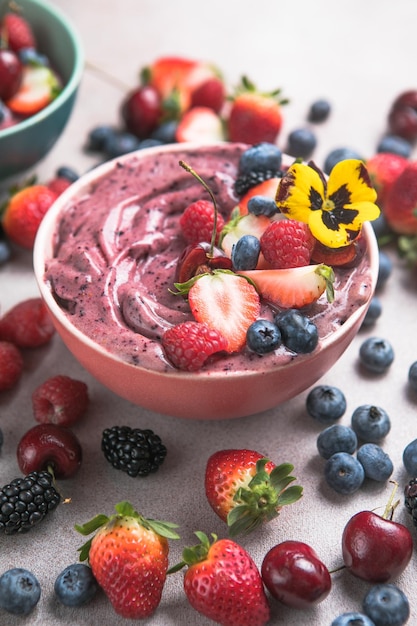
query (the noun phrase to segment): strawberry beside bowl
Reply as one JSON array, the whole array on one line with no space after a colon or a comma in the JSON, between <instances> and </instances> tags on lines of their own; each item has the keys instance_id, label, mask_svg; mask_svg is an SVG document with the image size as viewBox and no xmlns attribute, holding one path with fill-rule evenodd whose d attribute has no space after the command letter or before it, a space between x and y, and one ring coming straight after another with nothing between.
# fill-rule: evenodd
<instances>
[{"instance_id":1,"label":"strawberry beside bowl","mask_svg":"<svg viewBox=\"0 0 417 626\"><path fill-rule=\"evenodd\" d=\"M43 219L35 241L34 270L41 294L50 312L58 333L79 363L104 385L125 399L158 413L189 419L225 419L241 417L270 409L295 396L313 384L332 367L348 346L359 329L374 291L378 270L378 248L371 224L365 223L362 233L364 278L358 277L360 301L350 301L342 314L321 300L316 303L315 313L328 328L327 310L335 316L330 329L319 340L317 347L309 354L296 354L281 348L274 353L262 356L246 351L218 356L196 371L181 371L169 362L160 340L165 330L190 318L187 300L173 293L177 264L185 245L178 223L185 207L195 200L208 197L204 189L178 162L185 161L212 187L220 207L227 206L229 212L237 203L233 184L236 177L240 155L248 148L242 144L222 143L210 145L178 144L138 151L106 163L84 175L62 194Z\"/></svg>"},{"instance_id":2,"label":"strawberry beside bowl","mask_svg":"<svg viewBox=\"0 0 417 626\"><path fill-rule=\"evenodd\" d=\"M17 117L18 123L9 124L9 113L0 128L0 184L29 170L47 155L63 131L71 115L82 75L84 62L83 47L78 33L67 17L51 4L43 0L22 0L18 2L21 15L29 23L35 37L37 50L48 58L50 66L59 77L63 86L58 95L42 109L35 113ZM7 8L5 3L4 11L0 11L0 20Z\"/></svg>"}]
</instances>

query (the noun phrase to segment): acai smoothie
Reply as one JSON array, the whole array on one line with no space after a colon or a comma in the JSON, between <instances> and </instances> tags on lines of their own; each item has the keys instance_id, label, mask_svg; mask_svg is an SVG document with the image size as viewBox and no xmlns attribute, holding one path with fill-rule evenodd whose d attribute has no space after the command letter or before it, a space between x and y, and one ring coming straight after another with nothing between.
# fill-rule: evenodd
<instances>
[{"instance_id":1,"label":"acai smoothie","mask_svg":"<svg viewBox=\"0 0 417 626\"><path fill-rule=\"evenodd\" d=\"M95 342L122 360L150 370L169 371L174 369L161 344L163 333L174 325L193 319L187 299L174 293L177 266L186 244L179 225L180 218L188 204L209 196L199 182L179 165L180 160L187 162L209 185L216 199L219 210L226 222L239 201L235 188L240 158L247 145L225 143L212 146L191 147L181 146L170 149L136 153L113 162L110 170L106 168L102 176L88 187L79 185L79 191L71 195L62 210L58 228L55 233L53 255L46 263L45 278L54 297L73 325ZM334 302L328 302L324 294L304 311L314 322L318 328L319 342L316 350L320 350L321 342L340 327L358 307L368 302L372 294L372 279L366 250L353 265L341 268L334 267ZM202 371L234 371L263 370L304 356L296 355L282 345L271 353L260 356L245 347L237 353L221 353L202 367ZM274 313L269 305L262 301L261 316L268 317Z\"/></svg>"}]
</instances>

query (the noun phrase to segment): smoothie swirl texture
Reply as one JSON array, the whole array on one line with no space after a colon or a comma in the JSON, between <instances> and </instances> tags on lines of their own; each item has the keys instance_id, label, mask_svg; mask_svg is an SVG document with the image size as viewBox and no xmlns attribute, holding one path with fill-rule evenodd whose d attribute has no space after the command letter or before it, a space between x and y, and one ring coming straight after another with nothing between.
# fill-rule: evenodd
<instances>
[{"instance_id":1,"label":"smoothie swirl texture","mask_svg":"<svg viewBox=\"0 0 417 626\"><path fill-rule=\"evenodd\" d=\"M165 372L175 369L167 358L161 345L161 336L169 327L192 318L187 300L172 293L177 263L186 244L179 226L180 216L189 204L199 199L209 197L203 187L178 164L183 159L207 181L215 196L220 211L227 220L238 201L234 188L240 157L248 145L226 143L219 145L198 147L172 151L150 151L148 155L134 153L121 161L115 160L114 166L101 177L71 196L62 209L54 239L54 252L46 263L44 278L54 297L73 325L92 340L121 360L151 370ZM329 304L324 294L304 312L315 322L319 334L319 351L322 341L335 331L362 305L368 302L372 294L372 283L368 257L365 253L354 268L335 269L335 301ZM209 362L201 369L201 373L265 370L296 359L306 359L309 355L296 355L281 345L272 353L260 356L245 348L239 353L223 355ZM262 308L262 317L272 317L275 311L265 304Z\"/></svg>"}]
</instances>

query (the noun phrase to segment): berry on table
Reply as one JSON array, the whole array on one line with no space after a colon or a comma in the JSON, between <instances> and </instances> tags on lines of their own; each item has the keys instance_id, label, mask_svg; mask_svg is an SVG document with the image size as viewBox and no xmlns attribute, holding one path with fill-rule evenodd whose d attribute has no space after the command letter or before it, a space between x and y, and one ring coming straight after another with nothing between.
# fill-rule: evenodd
<instances>
[{"instance_id":1,"label":"berry on table","mask_svg":"<svg viewBox=\"0 0 417 626\"><path fill-rule=\"evenodd\" d=\"M325 121L329 117L331 110L331 106L329 101L325 99L318 99L311 104L309 109L307 118L309 122L316 123L320 123Z\"/></svg>"},{"instance_id":2,"label":"berry on table","mask_svg":"<svg viewBox=\"0 0 417 626\"><path fill-rule=\"evenodd\" d=\"M403 451L402 460L403 460L403 464L407 472L411 476L417 476L417 438L408 443Z\"/></svg>"},{"instance_id":3,"label":"berry on table","mask_svg":"<svg viewBox=\"0 0 417 626\"><path fill-rule=\"evenodd\" d=\"M382 312L382 304L380 300L377 296L373 296L370 302L369 306L362 323L362 327L369 327L374 325L379 317L381 316Z\"/></svg>"},{"instance_id":4,"label":"berry on table","mask_svg":"<svg viewBox=\"0 0 417 626\"><path fill-rule=\"evenodd\" d=\"M127 426L113 426L115 427L105 429L102 434L101 448L107 461L116 469L122 470L132 477L141 476L143 477L149 474L157 471L164 461L167 453L167 448L163 444L159 436L149 429L131 428Z\"/></svg>"},{"instance_id":5,"label":"berry on table","mask_svg":"<svg viewBox=\"0 0 417 626\"><path fill-rule=\"evenodd\" d=\"M381 139L377 146L377 153L385 153L394 154L402 157L407 159L411 156L412 150L412 145L405 139L401 137L393 135L387 135Z\"/></svg>"},{"instance_id":6,"label":"berry on table","mask_svg":"<svg viewBox=\"0 0 417 626\"><path fill-rule=\"evenodd\" d=\"M327 155L325 159L323 168L325 173L329 175L334 166L339 162L343 160L350 159L356 159L363 160L362 156L355 150L348 148L342 147L344 148L337 148L333 150Z\"/></svg>"},{"instance_id":7,"label":"berry on table","mask_svg":"<svg viewBox=\"0 0 417 626\"><path fill-rule=\"evenodd\" d=\"M58 375L48 379L36 388L32 394L32 406L35 420L41 423L50 423L57 424L61 426L70 426L77 422L85 413L89 404L88 390L87 386L84 382L62 375Z\"/></svg>"},{"instance_id":8,"label":"berry on table","mask_svg":"<svg viewBox=\"0 0 417 626\"><path fill-rule=\"evenodd\" d=\"M354 611L355 612L347 612L342 614L338 616L332 621L330 626L375 626L375 624L368 616L363 613L358 612Z\"/></svg>"},{"instance_id":9,"label":"berry on table","mask_svg":"<svg viewBox=\"0 0 417 626\"><path fill-rule=\"evenodd\" d=\"M330 457L326 462L324 469L324 474L327 484L336 492L343 495L349 495L357 491L361 486L365 477L364 469L357 459L353 456L345 452L337 452Z\"/></svg>"},{"instance_id":10,"label":"berry on table","mask_svg":"<svg viewBox=\"0 0 417 626\"><path fill-rule=\"evenodd\" d=\"M376 290L381 290L385 285L392 273L393 267L393 262L390 257L387 253L381 250L379 252L379 256L378 273L376 285Z\"/></svg>"},{"instance_id":11,"label":"berry on table","mask_svg":"<svg viewBox=\"0 0 417 626\"><path fill-rule=\"evenodd\" d=\"M408 372L408 382L410 387L413 391L417 392L417 360L410 365Z\"/></svg>"},{"instance_id":12,"label":"berry on table","mask_svg":"<svg viewBox=\"0 0 417 626\"><path fill-rule=\"evenodd\" d=\"M104 152L106 144L112 139L114 135L118 132L117 129L112 126L108 125L100 125L91 129L87 135L86 150L93 152Z\"/></svg>"},{"instance_id":13,"label":"berry on table","mask_svg":"<svg viewBox=\"0 0 417 626\"><path fill-rule=\"evenodd\" d=\"M359 352L360 363L368 370L373 373L382 374L390 367L394 359L394 352L392 346L386 339L377 337L370 337L361 344Z\"/></svg>"},{"instance_id":14,"label":"berry on table","mask_svg":"<svg viewBox=\"0 0 417 626\"><path fill-rule=\"evenodd\" d=\"M325 424L329 424L334 422L341 418L345 412L347 404L345 395L339 388L327 385L318 385L309 391L306 401L306 408L309 415L320 422Z\"/></svg>"},{"instance_id":15,"label":"berry on table","mask_svg":"<svg viewBox=\"0 0 417 626\"><path fill-rule=\"evenodd\" d=\"M337 452L345 452L352 455L355 451L358 443L356 434L353 429L347 426L339 424L332 424L323 430L318 437L316 443L319 454L322 458L327 459Z\"/></svg>"},{"instance_id":16,"label":"berry on table","mask_svg":"<svg viewBox=\"0 0 417 626\"><path fill-rule=\"evenodd\" d=\"M351 425L357 436L362 442L371 443L379 443L384 439L391 429L391 421L389 415L383 408L374 405L366 404L357 407L352 414L351 419Z\"/></svg>"},{"instance_id":17,"label":"berry on table","mask_svg":"<svg viewBox=\"0 0 417 626\"><path fill-rule=\"evenodd\" d=\"M378 584L370 588L366 594L363 600L362 608L365 614L369 616L376 626L402 626L408 621L410 614L410 605L407 597L403 591L397 586L393 584Z\"/></svg>"},{"instance_id":18,"label":"berry on table","mask_svg":"<svg viewBox=\"0 0 417 626\"><path fill-rule=\"evenodd\" d=\"M89 566L83 563L75 563L68 566L58 574L54 584L54 590L57 598L64 606L77 607L87 604L97 593L99 586Z\"/></svg>"},{"instance_id":19,"label":"berry on table","mask_svg":"<svg viewBox=\"0 0 417 626\"><path fill-rule=\"evenodd\" d=\"M31 298L20 302L7 311L0 319L0 340L11 342L20 348L37 348L49 342L54 334L55 330L51 318L47 309L41 298Z\"/></svg>"},{"instance_id":20,"label":"berry on table","mask_svg":"<svg viewBox=\"0 0 417 626\"><path fill-rule=\"evenodd\" d=\"M289 133L287 141L287 150L288 154L296 158L306 159L310 157L314 151L317 145L317 140L315 135L309 128L300 128L294 130Z\"/></svg>"},{"instance_id":21,"label":"berry on table","mask_svg":"<svg viewBox=\"0 0 417 626\"><path fill-rule=\"evenodd\" d=\"M24 477L15 479L1 488L0 493L0 532L9 535L28 531L44 519L47 514L55 509L61 501L61 497L55 488L52 475L48 471L32 472Z\"/></svg>"},{"instance_id":22,"label":"berry on table","mask_svg":"<svg viewBox=\"0 0 417 626\"><path fill-rule=\"evenodd\" d=\"M318 332L317 327L313 321L308 317L296 309L288 309L279 313L273 318L281 333L282 341L286 348L297 354L306 354L314 351L318 344Z\"/></svg>"},{"instance_id":23,"label":"berry on table","mask_svg":"<svg viewBox=\"0 0 417 626\"><path fill-rule=\"evenodd\" d=\"M394 469L392 461L388 454L378 445L374 443L364 443L357 451L357 458L364 468L365 473L365 477L380 482L384 482L388 480L392 474Z\"/></svg>"},{"instance_id":24,"label":"berry on table","mask_svg":"<svg viewBox=\"0 0 417 626\"><path fill-rule=\"evenodd\" d=\"M263 319L258 319L248 328L247 335L247 345L249 349L258 354L265 354L271 352L276 349L281 345L281 334L279 329L276 324L275 324L269 320Z\"/></svg>"},{"instance_id":25,"label":"berry on table","mask_svg":"<svg viewBox=\"0 0 417 626\"><path fill-rule=\"evenodd\" d=\"M24 363L22 355L19 349L12 343L8 341L0 341L0 392L12 389L17 383L22 375Z\"/></svg>"},{"instance_id":26,"label":"berry on table","mask_svg":"<svg viewBox=\"0 0 417 626\"><path fill-rule=\"evenodd\" d=\"M28 615L35 607L38 603L41 595L41 589L39 581L32 572L23 568L12 568L3 573L0 577L0 608L13 615Z\"/></svg>"}]
</instances>

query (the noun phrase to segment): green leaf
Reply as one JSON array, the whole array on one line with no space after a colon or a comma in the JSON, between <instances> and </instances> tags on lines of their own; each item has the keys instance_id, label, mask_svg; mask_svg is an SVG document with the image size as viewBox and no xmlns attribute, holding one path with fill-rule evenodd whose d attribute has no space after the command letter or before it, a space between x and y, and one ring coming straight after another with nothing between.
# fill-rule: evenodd
<instances>
[{"instance_id":1,"label":"green leaf","mask_svg":"<svg viewBox=\"0 0 417 626\"><path fill-rule=\"evenodd\" d=\"M178 539L181 537L173 529L178 527L178 525L170 522L160 521L161 520L146 519L147 525L155 532L159 535L168 539Z\"/></svg>"},{"instance_id":2,"label":"green leaf","mask_svg":"<svg viewBox=\"0 0 417 626\"><path fill-rule=\"evenodd\" d=\"M281 493L278 500L279 506L283 506L291 504L297 501L301 498L303 492L303 488L299 485L295 485L290 487Z\"/></svg>"},{"instance_id":3,"label":"green leaf","mask_svg":"<svg viewBox=\"0 0 417 626\"><path fill-rule=\"evenodd\" d=\"M75 525L75 530L81 534L85 536L90 534L94 532L99 528L109 521L109 517L103 514L99 514L93 518L89 521L82 525Z\"/></svg>"},{"instance_id":4,"label":"green leaf","mask_svg":"<svg viewBox=\"0 0 417 626\"><path fill-rule=\"evenodd\" d=\"M79 560L82 562L87 560L89 556L89 553L91 545L93 538L91 538L84 544L78 549L79 553Z\"/></svg>"}]
</instances>

